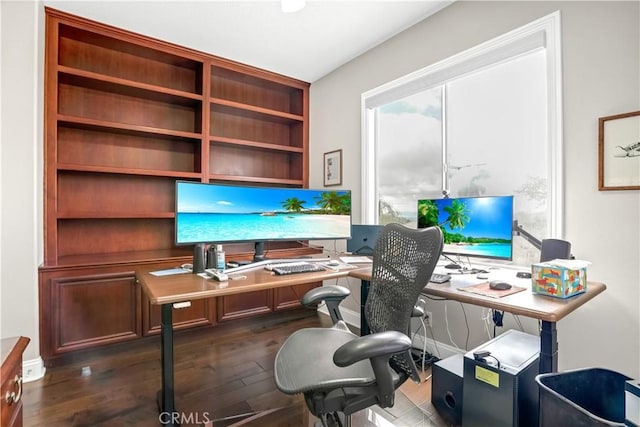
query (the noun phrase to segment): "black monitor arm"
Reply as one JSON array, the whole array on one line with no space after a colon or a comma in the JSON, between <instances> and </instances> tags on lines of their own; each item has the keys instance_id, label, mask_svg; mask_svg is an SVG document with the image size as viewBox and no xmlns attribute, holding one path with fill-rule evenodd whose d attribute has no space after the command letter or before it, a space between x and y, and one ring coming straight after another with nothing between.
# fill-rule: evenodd
<instances>
[{"instance_id":1,"label":"black monitor arm","mask_svg":"<svg viewBox=\"0 0 640 427\"><path fill-rule=\"evenodd\" d=\"M523 237L533 246L537 249L541 251L542 242L519 225L517 220L514 220L513 225L514 235L518 235Z\"/></svg>"}]
</instances>

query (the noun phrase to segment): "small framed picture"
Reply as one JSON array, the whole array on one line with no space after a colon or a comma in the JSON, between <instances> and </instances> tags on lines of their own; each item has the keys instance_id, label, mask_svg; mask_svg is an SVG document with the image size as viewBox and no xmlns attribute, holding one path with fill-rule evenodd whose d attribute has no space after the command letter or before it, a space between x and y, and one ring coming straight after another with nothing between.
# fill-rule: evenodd
<instances>
[{"instance_id":1,"label":"small framed picture","mask_svg":"<svg viewBox=\"0 0 640 427\"><path fill-rule=\"evenodd\" d=\"M324 153L324 159L323 163L324 171L324 186L333 186L342 184L342 149L333 151Z\"/></svg>"},{"instance_id":2,"label":"small framed picture","mask_svg":"<svg viewBox=\"0 0 640 427\"><path fill-rule=\"evenodd\" d=\"M640 190L640 111L599 118L598 147L598 190Z\"/></svg>"}]
</instances>

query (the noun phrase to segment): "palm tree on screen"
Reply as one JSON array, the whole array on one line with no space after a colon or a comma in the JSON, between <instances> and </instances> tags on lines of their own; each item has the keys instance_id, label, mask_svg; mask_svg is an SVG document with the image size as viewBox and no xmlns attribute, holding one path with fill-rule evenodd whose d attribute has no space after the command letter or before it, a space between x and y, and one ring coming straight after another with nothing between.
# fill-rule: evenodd
<instances>
[{"instance_id":1,"label":"palm tree on screen","mask_svg":"<svg viewBox=\"0 0 640 427\"><path fill-rule=\"evenodd\" d=\"M466 205L458 200L453 200L450 206L444 207L445 212L449 214L446 220L443 224L448 224L450 229L454 229L456 228L463 229L466 224L470 219L468 215L467 216L468 211Z\"/></svg>"},{"instance_id":2,"label":"palm tree on screen","mask_svg":"<svg viewBox=\"0 0 640 427\"><path fill-rule=\"evenodd\" d=\"M302 211L303 209L303 205L307 202L302 200L301 200L296 197L292 197L285 200L285 201L281 203L284 209L298 213Z\"/></svg>"},{"instance_id":3,"label":"palm tree on screen","mask_svg":"<svg viewBox=\"0 0 640 427\"><path fill-rule=\"evenodd\" d=\"M418 227L421 228L438 225L439 214L439 210L436 204L431 200L424 200L419 202L418 211Z\"/></svg>"},{"instance_id":4,"label":"palm tree on screen","mask_svg":"<svg viewBox=\"0 0 640 427\"><path fill-rule=\"evenodd\" d=\"M324 192L319 196L315 198L318 199L318 204L322 209L338 214L344 214L350 212L350 204L348 196L347 194L342 195L335 191L330 191L328 192Z\"/></svg>"}]
</instances>

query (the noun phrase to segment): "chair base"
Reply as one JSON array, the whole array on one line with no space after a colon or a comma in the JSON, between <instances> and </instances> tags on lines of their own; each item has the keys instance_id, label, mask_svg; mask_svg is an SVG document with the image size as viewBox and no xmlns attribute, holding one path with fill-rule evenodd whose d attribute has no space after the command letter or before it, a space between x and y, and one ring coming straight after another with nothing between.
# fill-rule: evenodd
<instances>
[{"instance_id":1,"label":"chair base","mask_svg":"<svg viewBox=\"0 0 640 427\"><path fill-rule=\"evenodd\" d=\"M351 416L345 416L343 413L335 412L329 414L325 414L321 417L320 422L322 427L351 427Z\"/></svg>"}]
</instances>

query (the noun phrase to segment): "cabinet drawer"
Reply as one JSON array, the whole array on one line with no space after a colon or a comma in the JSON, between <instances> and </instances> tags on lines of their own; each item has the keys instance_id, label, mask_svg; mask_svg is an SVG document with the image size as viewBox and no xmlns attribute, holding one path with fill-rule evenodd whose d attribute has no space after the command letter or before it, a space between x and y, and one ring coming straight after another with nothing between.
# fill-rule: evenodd
<instances>
[{"instance_id":1,"label":"cabinet drawer","mask_svg":"<svg viewBox=\"0 0 640 427\"><path fill-rule=\"evenodd\" d=\"M21 364L15 364L6 377L3 377L0 389L0 396L2 400L0 406L1 410L0 421L0 425L14 427L22 424L22 401L21 397L22 389L22 379Z\"/></svg>"},{"instance_id":2,"label":"cabinet drawer","mask_svg":"<svg viewBox=\"0 0 640 427\"><path fill-rule=\"evenodd\" d=\"M18 338L8 338L0 340L0 346L2 354L2 363L0 375L1 382L0 387L0 426L13 427L20 427L23 425L22 420L22 410L23 406L22 401L22 355L30 339L23 337Z\"/></svg>"}]
</instances>

